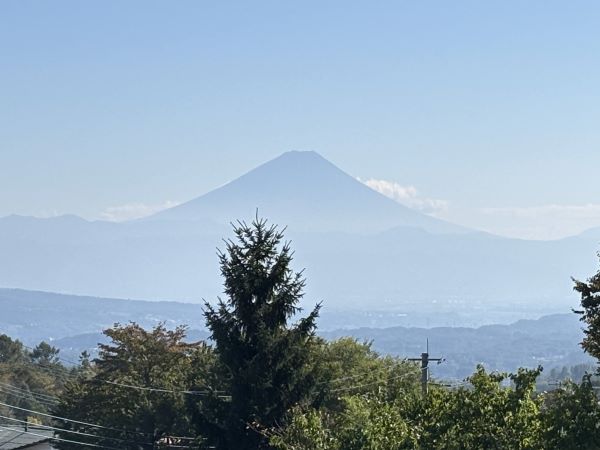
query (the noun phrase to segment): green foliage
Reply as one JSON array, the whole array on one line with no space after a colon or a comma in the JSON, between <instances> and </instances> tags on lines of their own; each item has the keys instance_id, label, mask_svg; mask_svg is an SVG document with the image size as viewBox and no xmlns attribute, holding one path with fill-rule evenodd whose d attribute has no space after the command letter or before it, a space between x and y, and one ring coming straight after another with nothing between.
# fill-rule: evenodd
<instances>
[{"instance_id":1,"label":"green foliage","mask_svg":"<svg viewBox=\"0 0 600 450\"><path fill-rule=\"evenodd\" d=\"M31 351L30 357L33 363L48 367L54 365L59 364L59 357L58 359L59 350L45 342L41 342Z\"/></svg>"},{"instance_id":2,"label":"green foliage","mask_svg":"<svg viewBox=\"0 0 600 450\"><path fill-rule=\"evenodd\" d=\"M542 413L542 420L544 428L543 439L546 448L569 450L596 450L600 441L600 406L589 376L585 376L581 385L569 381L565 383L558 389L546 394L545 403Z\"/></svg>"},{"instance_id":3,"label":"green foliage","mask_svg":"<svg viewBox=\"0 0 600 450\"><path fill-rule=\"evenodd\" d=\"M57 358L58 350L43 341L31 351L20 342L5 335L0 335L0 402L21 408L43 412L47 412L54 403L54 397L60 393L69 370L60 364ZM0 407L0 415L26 421L29 412L7 407Z\"/></svg>"},{"instance_id":4,"label":"green foliage","mask_svg":"<svg viewBox=\"0 0 600 450\"><path fill-rule=\"evenodd\" d=\"M419 369L413 364L400 359L388 356L383 357L373 350L370 342L361 343L352 338L343 338L333 341L326 341L320 340L318 345L312 347L312 360L316 362L317 369L315 375L319 389L319 400L314 404L332 410L341 410L343 406L342 396L364 394L372 394L390 401L417 392L420 373Z\"/></svg>"},{"instance_id":5,"label":"green foliage","mask_svg":"<svg viewBox=\"0 0 600 450\"><path fill-rule=\"evenodd\" d=\"M350 450L362 450L397 449L406 448L415 443L415 438L401 408L396 404L375 397L363 396L353 396L346 399L346 407L340 421L337 433L341 449Z\"/></svg>"},{"instance_id":6,"label":"green foliage","mask_svg":"<svg viewBox=\"0 0 600 450\"><path fill-rule=\"evenodd\" d=\"M332 342L311 341L310 357L314 359L313 378L323 401L301 402L291 407L273 428L259 430L273 448L279 450L314 450L493 449L576 449L593 450L600 441L600 406L589 376L585 377L581 386L568 381L558 389L536 397L533 388L541 370L519 370L516 374L488 373L481 366L469 379L469 387L454 389L433 386L425 400L419 395L417 366L396 359L377 355L368 345L348 338ZM100 357L92 362L83 354L80 368L68 370L56 362L56 374L75 374L77 378L67 384L59 406L51 411L59 415L108 427L103 429L67 422L55 421L60 437L112 448L129 449L152 449L178 445L201 449L210 447L210 440L167 440L168 436L181 435L193 436L198 432L210 438L212 421L227 413L230 403L219 398L220 389L229 389L227 384L217 384L224 373L215 353L204 344L183 343L184 329L169 331L162 326L148 332L133 324L125 327L116 326L106 332L113 340L112 344L102 346ZM39 352L28 351L18 342L0 336L2 356L12 364L11 375L20 367L35 368L40 359ZM211 395L198 397L180 392L186 389L212 391ZM55 444L60 449L76 449L82 446L63 442ZM132 388L136 386L161 388L160 392ZM42 358L45 362L54 351L44 351ZM93 435L73 435L70 430ZM49 375L41 370L40 377Z\"/></svg>"},{"instance_id":7,"label":"green foliage","mask_svg":"<svg viewBox=\"0 0 600 450\"><path fill-rule=\"evenodd\" d=\"M584 350L597 359L600 359L600 271L585 282L573 280L575 284L574 289L581 294L581 306L583 309L575 312L581 315L581 320L587 325L584 330L585 336L582 345Z\"/></svg>"},{"instance_id":8,"label":"green foliage","mask_svg":"<svg viewBox=\"0 0 600 450\"><path fill-rule=\"evenodd\" d=\"M293 412L289 427L272 431L271 444L280 450L307 450L313 448L325 448L349 450L437 449L541 449L542 421L539 411L541 400L533 397L535 382L540 370L522 370L512 375L488 373L480 366L470 379L471 387L452 390L434 388L425 399L408 393L391 400L375 393L348 396L343 399L343 408L338 412L325 409ZM503 387L501 383L510 380L513 387Z\"/></svg>"},{"instance_id":9,"label":"green foliage","mask_svg":"<svg viewBox=\"0 0 600 450\"><path fill-rule=\"evenodd\" d=\"M287 411L296 404L310 402L315 390L314 370L310 358L319 306L292 325L287 324L299 311L298 303L302 297L305 284L302 274L291 270L292 253L289 244L282 244L283 234L274 226L268 226L266 221L257 219L250 226L240 222L234 229L236 241L227 241L226 252L219 255L227 301L220 300L216 309L207 303L205 307L206 322L216 346L216 351L224 376L228 381L229 397L216 406L211 428L212 438L218 448L236 450L267 447L266 441L259 429L271 427L284 418Z\"/></svg>"},{"instance_id":10,"label":"green foliage","mask_svg":"<svg viewBox=\"0 0 600 450\"><path fill-rule=\"evenodd\" d=\"M343 398L344 407L340 413L332 413L325 410L319 410L311 409L305 412L298 410L293 411L292 418L288 427L284 429L273 430L271 436L271 443L277 450L309 450L316 449L339 450L373 450L413 448L416 443L416 437L398 405L376 397L355 395Z\"/></svg>"},{"instance_id":11,"label":"green foliage","mask_svg":"<svg viewBox=\"0 0 600 450\"><path fill-rule=\"evenodd\" d=\"M203 344L188 344L184 342L185 329L181 328L171 331L160 325L150 331L146 331L136 324L125 326L116 326L104 332L112 339L112 344L101 345L99 358L91 365L83 358L84 368L77 379L67 384L59 405L54 411L56 415L94 424L98 424L105 428L100 429L79 424L57 420L55 425L63 430L58 435L64 439L73 439L73 431L92 434L97 436L76 435L78 441L124 449L156 448L157 444L172 436L189 436L193 429L186 406L188 386L201 383L201 375L213 361L210 348ZM67 443L57 443L59 449L74 449L80 446Z\"/></svg>"},{"instance_id":12,"label":"green foliage","mask_svg":"<svg viewBox=\"0 0 600 450\"><path fill-rule=\"evenodd\" d=\"M571 366L554 367L544 376L540 377L537 382L537 386L538 390L549 390L554 389L558 381L559 382L573 381L579 383L583 380L586 375L593 374L596 370L596 366L593 364L579 364Z\"/></svg>"},{"instance_id":13,"label":"green foliage","mask_svg":"<svg viewBox=\"0 0 600 450\"><path fill-rule=\"evenodd\" d=\"M22 343L17 340L12 340L9 336L2 334L4 335L0 335L0 364L22 363L26 356L26 352L24 347Z\"/></svg>"},{"instance_id":14,"label":"green foliage","mask_svg":"<svg viewBox=\"0 0 600 450\"><path fill-rule=\"evenodd\" d=\"M487 373L481 365L469 379L471 387L452 390L433 389L421 409L413 418L420 423L421 432L420 445L425 448L454 449L474 449L478 448L493 449L532 449L539 445L540 422L539 417L539 400L534 398L535 380L540 373L540 369L533 371L522 369L516 374ZM514 383L514 388L504 387L500 384L509 379Z\"/></svg>"},{"instance_id":15,"label":"green foliage","mask_svg":"<svg viewBox=\"0 0 600 450\"><path fill-rule=\"evenodd\" d=\"M278 428L270 430L266 433L270 436L270 443L275 449L282 450L340 450L340 444L334 432L335 428L332 424L325 423L332 417L323 412L315 409L311 409L303 412L301 408L295 407L290 413L290 423L284 428Z\"/></svg>"},{"instance_id":16,"label":"green foliage","mask_svg":"<svg viewBox=\"0 0 600 450\"><path fill-rule=\"evenodd\" d=\"M100 346L99 358L91 362L87 353L81 356L80 367L68 369L61 365L56 348L43 342L30 351L19 342L0 335L0 395L6 402L43 412L48 411L80 422L55 420L59 437L86 443L91 447L137 450L168 448L216 448L222 450L320 450L495 449L500 450L597 449L600 441L600 405L589 375L584 377L581 386L569 381L556 390L536 396L535 389L541 370L520 369L514 374L487 372L481 365L461 388L433 387L425 397L420 395L418 366L396 358L379 356L369 344L346 338L330 342L314 337L319 305L307 316L290 323L298 315L305 282L301 274L291 270L292 253L288 244L282 244L283 233L258 219L249 226L242 223L235 228L236 241L227 241L227 251L219 255L227 299L214 307L206 303L205 318L216 348L203 343L184 343L185 329L168 330L163 324L149 331L136 324L114 327L104 332L113 343ZM582 294L582 319L588 326L582 347L596 357L600 357L600 272L585 283L576 281L575 289ZM61 450L79 449L81 445L64 442L55 444ZM585 371L585 365L562 371L573 375ZM47 401L62 390L59 403L54 407Z\"/></svg>"},{"instance_id":17,"label":"green foliage","mask_svg":"<svg viewBox=\"0 0 600 450\"><path fill-rule=\"evenodd\" d=\"M360 343L349 337L330 342L322 341L312 347L313 358L317 363L316 378L321 398L314 404L315 408L293 408L289 415L290 424L286 427L276 427L268 431L271 445L280 450L303 449L360 449L395 448L414 439L400 413L399 403L412 399L419 393L419 369L413 364L391 357L382 357L372 350L370 343Z\"/></svg>"}]
</instances>

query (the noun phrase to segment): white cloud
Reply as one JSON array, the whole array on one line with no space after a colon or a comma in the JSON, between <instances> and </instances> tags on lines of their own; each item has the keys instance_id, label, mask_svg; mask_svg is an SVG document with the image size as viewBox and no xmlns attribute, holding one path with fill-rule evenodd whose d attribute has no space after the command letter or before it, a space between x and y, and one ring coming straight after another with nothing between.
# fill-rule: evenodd
<instances>
[{"instance_id":1,"label":"white cloud","mask_svg":"<svg viewBox=\"0 0 600 450\"><path fill-rule=\"evenodd\" d=\"M372 189L406 206L420 211L424 213L436 216L440 215L446 212L448 208L448 202L443 200L421 197L418 191L413 185L403 186L396 182L387 180L375 179L361 180L359 177L359 180Z\"/></svg>"},{"instance_id":2,"label":"white cloud","mask_svg":"<svg viewBox=\"0 0 600 450\"><path fill-rule=\"evenodd\" d=\"M556 239L580 233L592 227L600 226L600 204L591 204L567 205L554 204L525 207L490 207L481 209L482 217L488 217L486 228L490 231L513 237L518 237L530 239Z\"/></svg>"},{"instance_id":3,"label":"white cloud","mask_svg":"<svg viewBox=\"0 0 600 450\"><path fill-rule=\"evenodd\" d=\"M180 202L166 201L158 204L132 203L108 207L100 213L100 219L113 222L119 222L137 219L145 217L166 209L174 207L180 204Z\"/></svg>"}]
</instances>

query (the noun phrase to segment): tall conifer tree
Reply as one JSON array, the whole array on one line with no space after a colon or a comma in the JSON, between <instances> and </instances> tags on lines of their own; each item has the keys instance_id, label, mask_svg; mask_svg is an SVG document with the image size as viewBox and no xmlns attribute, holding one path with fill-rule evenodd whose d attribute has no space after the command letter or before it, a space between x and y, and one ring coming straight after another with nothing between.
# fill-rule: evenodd
<instances>
[{"instance_id":1,"label":"tall conifer tree","mask_svg":"<svg viewBox=\"0 0 600 450\"><path fill-rule=\"evenodd\" d=\"M595 358L600 360L600 271L585 282L573 280L575 284L574 289L581 294L581 306L583 309L575 312L581 315L581 320L588 326L584 330L585 336L581 344L584 350Z\"/></svg>"},{"instance_id":2,"label":"tall conifer tree","mask_svg":"<svg viewBox=\"0 0 600 450\"><path fill-rule=\"evenodd\" d=\"M205 303L205 318L212 335L225 376L229 381L230 395L218 409L221 413L213 430L219 430L215 441L220 449L235 450L249 450L269 448L260 428L281 425L289 408L308 399L314 386L309 349L314 337L320 304L316 306L309 315L292 324L288 323L300 310L298 304L302 297L305 281L301 272L294 272L290 266L293 255L289 243L283 243L283 232L265 220L258 218L249 225L240 221L234 228L235 240L226 240L226 251L219 255L226 300L219 299L216 309Z\"/></svg>"}]
</instances>

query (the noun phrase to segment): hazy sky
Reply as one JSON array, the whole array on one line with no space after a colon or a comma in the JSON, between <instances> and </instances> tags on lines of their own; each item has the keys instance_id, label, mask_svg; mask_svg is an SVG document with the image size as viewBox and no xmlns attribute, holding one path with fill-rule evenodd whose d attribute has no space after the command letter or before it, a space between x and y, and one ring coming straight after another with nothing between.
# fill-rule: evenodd
<instances>
[{"instance_id":1,"label":"hazy sky","mask_svg":"<svg viewBox=\"0 0 600 450\"><path fill-rule=\"evenodd\" d=\"M193 198L290 149L316 150L343 169L413 206L434 205L436 214L459 223L513 236L544 238L566 235L600 224L600 3L593 1L519 1L265 2L41 1L0 1L0 216L13 213L35 215L74 213L90 218L118 218Z\"/></svg>"}]
</instances>

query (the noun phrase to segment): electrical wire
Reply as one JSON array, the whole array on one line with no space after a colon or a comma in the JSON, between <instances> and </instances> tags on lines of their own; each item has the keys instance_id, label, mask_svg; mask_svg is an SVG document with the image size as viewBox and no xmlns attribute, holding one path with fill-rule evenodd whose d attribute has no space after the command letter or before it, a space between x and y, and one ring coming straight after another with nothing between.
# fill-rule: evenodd
<instances>
[{"instance_id":1,"label":"electrical wire","mask_svg":"<svg viewBox=\"0 0 600 450\"><path fill-rule=\"evenodd\" d=\"M317 385L335 383L333 382L345 381L362 377L385 371L390 371L394 369L391 367L383 367L372 371L371 371L360 373L355 375L347 376L329 380L325 380L317 383Z\"/></svg>"},{"instance_id":2,"label":"electrical wire","mask_svg":"<svg viewBox=\"0 0 600 450\"><path fill-rule=\"evenodd\" d=\"M51 401L59 401L58 397L38 392L34 392L26 389L20 388L17 386L6 383L0 382L0 386L3 386L17 390L22 391L26 393L30 393L37 396L43 397Z\"/></svg>"},{"instance_id":3,"label":"electrical wire","mask_svg":"<svg viewBox=\"0 0 600 450\"><path fill-rule=\"evenodd\" d=\"M201 391L185 390L181 391L177 390L172 390L160 388L156 388L141 386L132 385L105 380L99 379L95 381L97 381L121 387L140 390L153 392L170 393L177 393L193 395L208 395L211 393L208 391ZM212 391L215 392L225 392L223 391Z\"/></svg>"},{"instance_id":4,"label":"electrical wire","mask_svg":"<svg viewBox=\"0 0 600 450\"><path fill-rule=\"evenodd\" d=\"M150 392L155 392L187 395L200 396L208 396L212 394L226 394L226 391L218 390L207 387L207 390L201 391L188 389L182 390L172 389L168 389L156 387L142 386L116 382L96 377L93 377L93 381L121 387L131 389ZM78 375L73 373L68 372L66 368L60 366L56 367L43 366L38 364L33 366L59 376L70 377L70 381L76 379ZM219 398L227 397L227 395L218 395Z\"/></svg>"},{"instance_id":5,"label":"electrical wire","mask_svg":"<svg viewBox=\"0 0 600 450\"><path fill-rule=\"evenodd\" d=\"M0 402L0 406L4 406L10 408L26 412L53 419L77 424L94 428L103 429L118 432L136 434L144 436L150 436L150 434L134 430L121 429L109 427L97 424L90 423L62 417L50 414L28 409L12 405L6 403Z\"/></svg>"},{"instance_id":6,"label":"electrical wire","mask_svg":"<svg viewBox=\"0 0 600 450\"><path fill-rule=\"evenodd\" d=\"M392 377L389 377L384 380L378 380L373 382L342 388L334 389L329 392L340 392L364 387L373 385L386 383L393 380L399 380L405 378L409 376L415 376L411 373L405 373L400 375Z\"/></svg>"},{"instance_id":7,"label":"electrical wire","mask_svg":"<svg viewBox=\"0 0 600 450\"><path fill-rule=\"evenodd\" d=\"M29 421L12 418L0 415L0 419L2 419L20 423L32 425L38 428L42 428L51 431L57 431L60 433L76 434L77 435L96 438L100 440L108 440L127 444L144 445L155 445L150 442L141 442L128 440L115 437L104 436L72 430L64 429L41 424L33 424ZM167 444L162 447L175 448L191 448L188 446L184 446ZM184 438L168 436L169 438L176 439L187 439L189 438Z\"/></svg>"},{"instance_id":8,"label":"electrical wire","mask_svg":"<svg viewBox=\"0 0 600 450\"><path fill-rule=\"evenodd\" d=\"M20 430L16 430L2 426L0 424L0 429L8 431L17 431L21 433L55 441L63 442L72 444L85 446L104 449L111 450L123 450L116 447L112 447L101 445L81 442L67 439L52 437L41 434L28 431Z\"/></svg>"},{"instance_id":9,"label":"electrical wire","mask_svg":"<svg viewBox=\"0 0 600 450\"><path fill-rule=\"evenodd\" d=\"M70 430L54 427L47 425L37 424L33 424L29 421L12 418L0 415L0 419L2 419L25 424L33 425L37 427L59 432L64 433L74 434L87 437L93 437L99 439L111 440L117 442L134 444L143 445L152 445L152 443L146 442L139 442L113 437L104 436L100 436L95 434L72 430Z\"/></svg>"},{"instance_id":10,"label":"electrical wire","mask_svg":"<svg viewBox=\"0 0 600 450\"><path fill-rule=\"evenodd\" d=\"M176 390L153 387L133 385L124 383L120 383L99 378L93 378L94 381L125 388L151 392L170 393L174 393L190 395L208 395L225 391L216 391ZM65 418L17 407L0 402L1 405L63 421L96 428L120 432L131 433L148 436L149 434L136 431L112 428ZM387 379L334 389L330 392L342 392L373 385L386 383L393 380L398 380L415 375L412 373L405 373L400 375L386 378ZM389 370L392 368L384 367L377 370L323 381L316 384L335 383L355 379ZM63 376L74 378L76 374L67 371L67 369L61 366L50 367L39 364L35 366ZM129 443L133 442L115 438L109 438L103 437L89 433L78 432L60 429L61 431L80 435ZM96 447L102 447L97 445L89 444L68 440L62 440L66 442L83 445L90 445ZM191 440L197 439L190 437L173 437L174 439ZM77 363L60 358L57 359L76 365ZM190 448L185 446L169 446L176 448ZM53 427L46 427L49 429L57 429ZM113 447L103 447L109 449ZM218 396L222 398L227 396Z\"/></svg>"},{"instance_id":11,"label":"electrical wire","mask_svg":"<svg viewBox=\"0 0 600 450\"><path fill-rule=\"evenodd\" d=\"M0 389L5 393L9 393L12 395L18 396L24 398L29 398L36 401L46 404L50 405L54 405L58 403L58 399L56 400L51 400L45 397L39 396L36 393L18 389L13 387L0 385Z\"/></svg>"},{"instance_id":12,"label":"electrical wire","mask_svg":"<svg viewBox=\"0 0 600 450\"><path fill-rule=\"evenodd\" d=\"M201 396L207 396L213 394L226 394L226 391L214 390L207 390L203 391L191 390L172 390L161 388L144 386L134 385L106 380L99 378L93 378L94 381L124 388L152 392L179 394ZM325 380L318 383L319 385L339 382L371 375L382 372L392 370L388 367L384 367L374 371L366 372L350 376L337 378L332 380ZM340 388L332 390L331 392L336 392L348 390L358 387L369 386L369 385L381 383L381 381L377 381L375 382L362 384L352 387ZM229 398L229 395L216 395L220 398ZM397 377L387 378L391 381ZM402 376L402 377L410 375L414 375L409 373ZM76 377L75 373L68 376Z\"/></svg>"},{"instance_id":13,"label":"electrical wire","mask_svg":"<svg viewBox=\"0 0 600 450\"><path fill-rule=\"evenodd\" d=\"M51 403L54 404L58 402L58 400L50 400L44 397L40 397L36 396L36 393L30 392L25 390L21 390L8 386L0 385L0 390L4 390L6 394L7 393L13 394L17 396L20 396L47 403Z\"/></svg>"},{"instance_id":14,"label":"electrical wire","mask_svg":"<svg viewBox=\"0 0 600 450\"><path fill-rule=\"evenodd\" d=\"M21 411L30 413L60 421L71 423L94 428L123 433L136 434L142 436L151 437L151 434L135 430L124 429L115 428L97 424L75 420L50 414L28 409L0 402L0 406L3 406ZM198 438L192 437L187 436L183 437L179 436L168 436L174 439L189 440L194 440Z\"/></svg>"},{"instance_id":15,"label":"electrical wire","mask_svg":"<svg viewBox=\"0 0 600 450\"><path fill-rule=\"evenodd\" d=\"M13 397L26 400L32 400L37 403L46 407L52 407L56 406L56 403L53 403L45 402L41 400L31 396L28 396L18 392L8 390L8 389L1 387L0 388L0 393Z\"/></svg>"}]
</instances>

